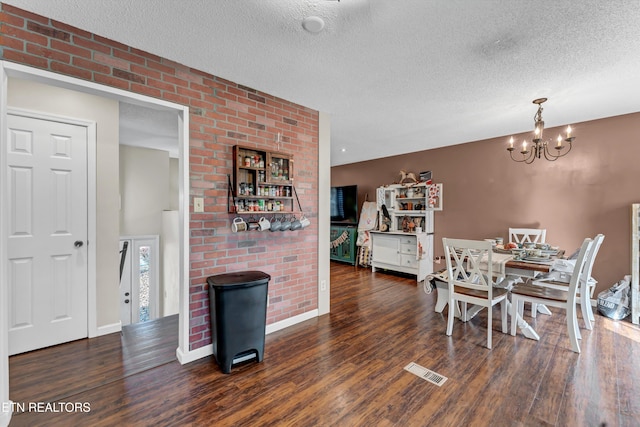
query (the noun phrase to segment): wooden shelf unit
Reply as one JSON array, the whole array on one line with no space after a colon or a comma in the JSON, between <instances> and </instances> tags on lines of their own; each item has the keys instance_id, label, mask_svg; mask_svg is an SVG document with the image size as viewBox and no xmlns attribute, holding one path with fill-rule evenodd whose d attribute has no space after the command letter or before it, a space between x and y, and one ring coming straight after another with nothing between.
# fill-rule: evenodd
<instances>
[{"instance_id":1,"label":"wooden shelf unit","mask_svg":"<svg viewBox=\"0 0 640 427\"><path fill-rule=\"evenodd\" d=\"M236 145L233 150L234 159L233 192L230 196L233 202L229 204L228 212L239 214L252 214L256 215L265 214L294 213L294 190L293 186L294 166L294 160L292 155L279 152L274 152Z\"/></svg>"}]
</instances>

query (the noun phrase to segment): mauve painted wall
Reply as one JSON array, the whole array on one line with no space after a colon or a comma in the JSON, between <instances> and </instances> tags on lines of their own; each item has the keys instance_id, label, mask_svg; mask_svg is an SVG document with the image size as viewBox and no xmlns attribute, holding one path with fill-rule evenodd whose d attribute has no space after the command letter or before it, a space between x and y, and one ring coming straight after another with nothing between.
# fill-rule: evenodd
<instances>
[{"instance_id":1,"label":"mauve painted wall","mask_svg":"<svg viewBox=\"0 0 640 427\"><path fill-rule=\"evenodd\" d=\"M376 187L398 181L400 170L418 172L428 170L433 172L434 182L444 183L443 199L444 211L435 213L435 255L443 255L442 237L479 239L501 236L507 239L508 227L547 228L547 241L571 252L579 246L585 237L603 233L606 237L596 260L593 276L599 281L596 294L630 273L630 204L640 202L640 112L572 125L576 138L573 149L568 155L554 162L538 159L530 165L511 161L506 150L508 136L341 166L332 167L332 186L358 184L360 204L367 197L374 202ZM560 128L550 128L545 134L557 135ZM513 136L520 141L529 135L522 134Z\"/></svg>"}]
</instances>

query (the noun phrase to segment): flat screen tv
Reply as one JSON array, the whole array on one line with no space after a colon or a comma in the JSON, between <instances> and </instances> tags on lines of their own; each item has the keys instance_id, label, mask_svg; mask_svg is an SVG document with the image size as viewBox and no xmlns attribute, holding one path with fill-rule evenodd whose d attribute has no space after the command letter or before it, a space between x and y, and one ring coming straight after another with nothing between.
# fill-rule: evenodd
<instances>
[{"instance_id":1,"label":"flat screen tv","mask_svg":"<svg viewBox=\"0 0 640 427\"><path fill-rule=\"evenodd\" d=\"M347 186L339 186L331 188L331 223L358 224L358 208L357 185L351 185Z\"/></svg>"}]
</instances>

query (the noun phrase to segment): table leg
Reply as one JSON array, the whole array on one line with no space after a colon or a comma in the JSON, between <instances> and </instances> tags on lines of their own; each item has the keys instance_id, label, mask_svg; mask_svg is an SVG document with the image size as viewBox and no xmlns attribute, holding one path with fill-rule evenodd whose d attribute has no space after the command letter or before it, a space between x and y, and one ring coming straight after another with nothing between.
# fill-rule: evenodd
<instances>
[{"instance_id":1,"label":"table leg","mask_svg":"<svg viewBox=\"0 0 640 427\"><path fill-rule=\"evenodd\" d=\"M444 290L440 287L436 287L437 299L435 307L435 312L439 313L443 313L442 312L446 306L448 301L448 290Z\"/></svg>"},{"instance_id":2,"label":"table leg","mask_svg":"<svg viewBox=\"0 0 640 427\"><path fill-rule=\"evenodd\" d=\"M436 286L436 291L437 297L435 309L435 312L440 313L444 310L448 303L448 285L444 287L440 286ZM461 313L459 308L456 303L454 317L458 318L462 318Z\"/></svg>"},{"instance_id":3,"label":"table leg","mask_svg":"<svg viewBox=\"0 0 640 427\"><path fill-rule=\"evenodd\" d=\"M484 307L476 305L473 305L467 310L466 315L466 321L468 321L470 320L480 312Z\"/></svg>"},{"instance_id":4,"label":"table leg","mask_svg":"<svg viewBox=\"0 0 640 427\"><path fill-rule=\"evenodd\" d=\"M518 328L520 329L523 335L527 338L535 340L540 340L539 336L533 328L533 327L528 324L519 313L516 313L516 320ZM522 278L518 276L507 275L506 280L505 280L497 285L510 291L514 284L517 283L522 282ZM509 313L511 310L511 301L507 298L507 309ZM551 314L547 307L542 305L538 305L538 312L542 306L548 311L548 314Z\"/></svg>"},{"instance_id":5,"label":"table leg","mask_svg":"<svg viewBox=\"0 0 640 427\"><path fill-rule=\"evenodd\" d=\"M535 340L539 340L540 338L533 328L523 319L520 313L516 313L516 320L518 328L520 329L523 335L527 338ZM511 309L511 301L507 300L507 309L510 313Z\"/></svg>"}]
</instances>

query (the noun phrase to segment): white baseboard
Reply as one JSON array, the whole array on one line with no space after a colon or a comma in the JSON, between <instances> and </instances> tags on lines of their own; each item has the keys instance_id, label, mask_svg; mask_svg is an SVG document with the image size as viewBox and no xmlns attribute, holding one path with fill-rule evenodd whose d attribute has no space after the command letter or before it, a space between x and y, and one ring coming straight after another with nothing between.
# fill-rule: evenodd
<instances>
[{"instance_id":1,"label":"white baseboard","mask_svg":"<svg viewBox=\"0 0 640 427\"><path fill-rule=\"evenodd\" d=\"M184 352L178 347L176 351L176 356L178 360L181 364L186 364L213 354L213 347L212 343L197 349Z\"/></svg>"},{"instance_id":2,"label":"white baseboard","mask_svg":"<svg viewBox=\"0 0 640 427\"><path fill-rule=\"evenodd\" d=\"M305 321L319 316L319 312L318 309L314 309L314 310L289 318L283 320L266 326L266 335L286 328Z\"/></svg>"},{"instance_id":3,"label":"white baseboard","mask_svg":"<svg viewBox=\"0 0 640 427\"><path fill-rule=\"evenodd\" d=\"M122 328L121 322L119 321L117 322L112 324L101 326L98 327L96 337L118 332L121 332ZM93 338L91 335L89 338Z\"/></svg>"},{"instance_id":4,"label":"white baseboard","mask_svg":"<svg viewBox=\"0 0 640 427\"><path fill-rule=\"evenodd\" d=\"M10 410L6 411L3 409L11 409L12 407L12 401L10 400L7 402L0 402L0 407L1 405L3 410L0 410L0 427L8 427L12 416L12 411Z\"/></svg>"},{"instance_id":5,"label":"white baseboard","mask_svg":"<svg viewBox=\"0 0 640 427\"><path fill-rule=\"evenodd\" d=\"M277 322L272 324L266 325L266 329L265 334L269 334L286 328L313 318L318 317L318 310L317 309ZM189 363L213 354L213 345L211 344L187 352L183 352L179 347L176 351L176 357L181 364Z\"/></svg>"}]
</instances>

